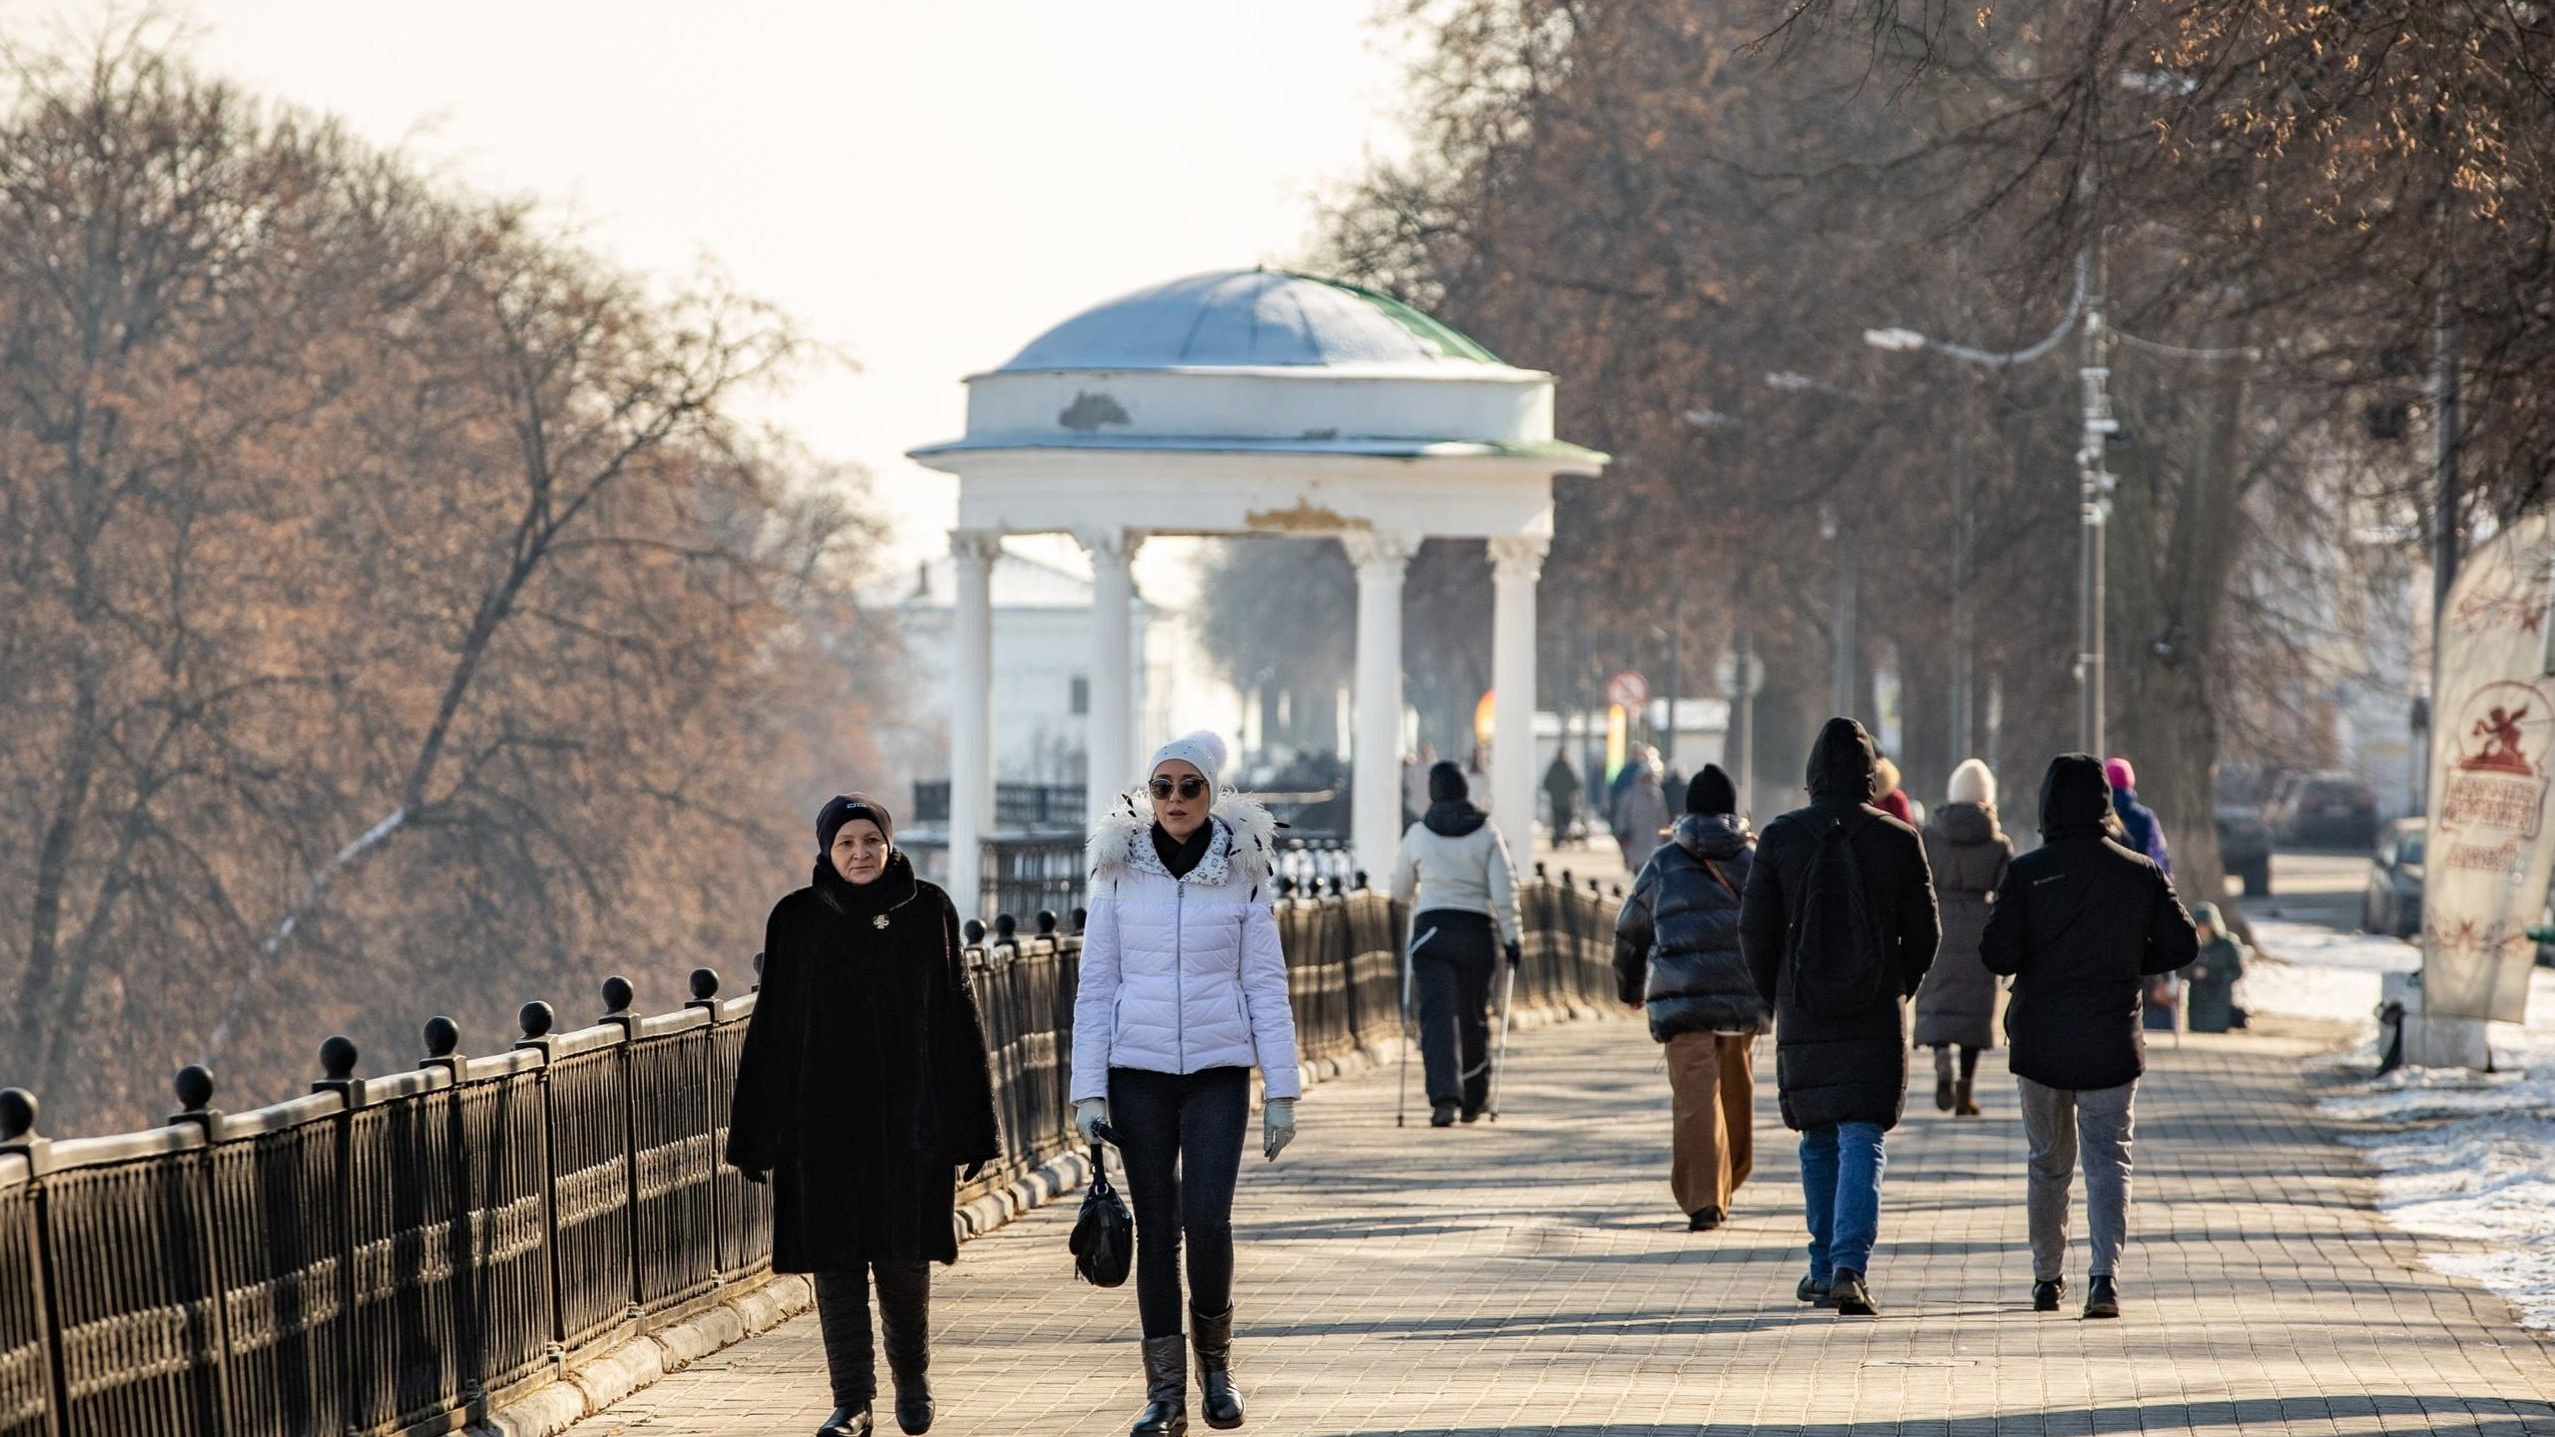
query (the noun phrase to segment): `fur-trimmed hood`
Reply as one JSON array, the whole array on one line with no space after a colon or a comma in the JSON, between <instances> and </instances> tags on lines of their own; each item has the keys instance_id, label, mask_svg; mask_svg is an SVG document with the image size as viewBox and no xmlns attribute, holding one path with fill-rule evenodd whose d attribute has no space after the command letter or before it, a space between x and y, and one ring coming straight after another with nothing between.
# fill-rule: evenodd
<instances>
[{"instance_id":1,"label":"fur-trimmed hood","mask_svg":"<svg viewBox=\"0 0 2555 1437\"><path fill-rule=\"evenodd\" d=\"M1214 887L1237 879L1256 888L1267 883L1275 872L1275 820L1262 801L1230 790L1220 795L1208 816L1218 836L1196 868L1178 881ZM1169 876L1152 847L1149 798L1142 788L1123 793L1114 807L1091 825L1085 856L1093 879L1108 879L1130 869Z\"/></svg>"}]
</instances>

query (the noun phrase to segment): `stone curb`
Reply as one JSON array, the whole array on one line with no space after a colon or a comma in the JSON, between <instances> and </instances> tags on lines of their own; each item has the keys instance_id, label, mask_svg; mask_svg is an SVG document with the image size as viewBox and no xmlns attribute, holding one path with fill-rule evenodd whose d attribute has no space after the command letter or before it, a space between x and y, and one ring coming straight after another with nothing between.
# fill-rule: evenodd
<instances>
[{"instance_id":1,"label":"stone curb","mask_svg":"<svg viewBox=\"0 0 2555 1437\"><path fill-rule=\"evenodd\" d=\"M801 1275L780 1275L723 1297L715 1307L686 1320L633 1339L583 1363L559 1380L512 1402L463 1429L463 1437L554 1437L658 1380L728 1346L772 1330L813 1307L812 1285ZM1047 1161L1007 1187L967 1203L955 1212L962 1243L1082 1188L1091 1175L1088 1154L1074 1150ZM1380 1068L1400 1059L1407 1042L1399 1036L1302 1065L1308 1083L1324 1082ZM1609 1014L1576 1003L1522 1008L1513 1017L1520 1031Z\"/></svg>"}]
</instances>

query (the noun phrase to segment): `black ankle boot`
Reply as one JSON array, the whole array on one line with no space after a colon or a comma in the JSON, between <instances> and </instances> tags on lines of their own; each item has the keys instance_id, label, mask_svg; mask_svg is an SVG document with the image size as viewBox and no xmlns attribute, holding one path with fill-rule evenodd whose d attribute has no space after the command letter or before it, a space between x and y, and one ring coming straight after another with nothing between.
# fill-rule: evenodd
<instances>
[{"instance_id":1,"label":"black ankle boot","mask_svg":"<svg viewBox=\"0 0 2555 1437\"><path fill-rule=\"evenodd\" d=\"M1132 1428L1130 1437L1183 1437L1189 1428L1186 1407L1187 1385L1187 1338L1176 1333L1167 1337L1143 1339L1142 1352L1145 1369L1147 1403Z\"/></svg>"},{"instance_id":2,"label":"black ankle boot","mask_svg":"<svg viewBox=\"0 0 2555 1437\"><path fill-rule=\"evenodd\" d=\"M2040 1312L2053 1312L2059 1310L2065 1290L2064 1279L2036 1280L2033 1287L2033 1310Z\"/></svg>"},{"instance_id":3,"label":"black ankle boot","mask_svg":"<svg viewBox=\"0 0 2555 1437\"><path fill-rule=\"evenodd\" d=\"M856 1406L840 1406L818 1430L816 1437L870 1437L873 1432L871 1406L865 1402Z\"/></svg>"},{"instance_id":4,"label":"black ankle boot","mask_svg":"<svg viewBox=\"0 0 2555 1437\"><path fill-rule=\"evenodd\" d=\"M1830 1303L1842 1316L1879 1316L1879 1310L1870 1295L1862 1274L1851 1269L1839 1268L1834 1271L1831 1289Z\"/></svg>"},{"instance_id":5,"label":"black ankle boot","mask_svg":"<svg viewBox=\"0 0 2555 1437\"><path fill-rule=\"evenodd\" d=\"M1441 1102L1433 1105L1430 1126L1438 1128L1452 1127L1457 1120L1459 1105L1453 1102Z\"/></svg>"},{"instance_id":6,"label":"black ankle boot","mask_svg":"<svg viewBox=\"0 0 2555 1437\"><path fill-rule=\"evenodd\" d=\"M1223 1313L1214 1316L1192 1312L1191 1340L1200 1381L1202 1414L1210 1427L1218 1429L1239 1428L1245 1420L1244 1399L1230 1374L1230 1356L1234 1309L1229 1305Z\"/></svg>"},{"instance_id":7,"label":"black ankle boot","mask_svg":"<svg viewBox=\"0 0 2555 1437\"><path fill-rule=\"evenodd\" d=\"M1815 1306L1823 1306L1828 1303L1832 1285L1818 1281L1814 1276L1805 1275L1796 1289L1796 1300Z\"/></svg>"},{"instance_id":8,"label":"black ankle boot","mask_svg":"<svg viewBox=\"0 0 2555 1437\"><path fill-rule=\"evenodd\" d=\"M2083 1316L2088 1319L2105 1318L2118 1318L2120 1314L2119 1300L2114 1278L2109 1275L2097 1275L2090 1279Z\"/></svg>"}]
</instances>

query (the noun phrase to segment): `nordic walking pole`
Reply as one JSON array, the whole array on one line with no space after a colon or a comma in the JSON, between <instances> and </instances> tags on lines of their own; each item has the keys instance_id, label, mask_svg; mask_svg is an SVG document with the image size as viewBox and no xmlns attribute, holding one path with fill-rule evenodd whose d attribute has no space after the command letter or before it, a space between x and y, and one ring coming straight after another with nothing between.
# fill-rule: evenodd
<instances>
[{"instance_id":1,"label":"nordic walking pole","mask_svg":"<svg viewBox=\"0 0 2555 1437\"><path fill-rule=\"evenodd\" d=\"M1416 950L1434 937L1437 929L1433 928L1406 944L1402 957L1401 1035L1403 1042L1397 1096L1396 1127L1406 1126L1407 1096L1410 1057L1415 1038L1412 1016L1412 992Z\"/></svg>"},{"instance_id":2,"label":"nordic walking pole","mask_svg":"<svg viewBox=\"0 0 2555 1437\"><path fill-rule=\"evenodd\" d=\"M1505 966L1501 1007L1501 1025L1499 1041L1493 1057L1488 1097L1488 1117L1495 1123L1500 1113L1499 1096L1501 1078L1505 1068L1505 1056L1511 1025L1515 984L1518 964L1509 961Z\"/></svg>"}]
</instances>

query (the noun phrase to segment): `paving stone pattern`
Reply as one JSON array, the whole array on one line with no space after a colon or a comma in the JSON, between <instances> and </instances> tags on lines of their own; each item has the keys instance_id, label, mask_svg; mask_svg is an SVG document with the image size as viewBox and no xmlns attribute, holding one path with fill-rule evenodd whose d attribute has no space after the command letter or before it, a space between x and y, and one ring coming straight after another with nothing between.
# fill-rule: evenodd
<instances>
[{"instance_id":1,"label":"paving stone pattern","mask_svg":"<svg viewBox=\"0 0 2555 1437\"><path fill-rule=\"evenodd\" d=\"M1637 1022L1600 1019L1521 1034L1499 1124L1396 1130L1392 1069L1313 1089L1302 1103L1302 1137L1276 1167L1249 1158L1236 1215L1241 1247L1236 1365L1250 1399L1249 1430L1269 1434L1609 1434L2234 1434L2555 1433L2555 1343L2517 1327L2503 1302L2428 1270L2411 1240L2382 1226L2360 1165L2309 1113L2313 1039L2229 1034L2158 1049L2140 1098L2125 1320L2081 1322L2082 1222L2063 1314L2030 1312L2019 1117L2000 1052L1981 1067L1986 1117L1954 1121L1930 1108L1930 1082L1889 1142L1882 1241L1871 1275L1884 1317L1846 1320L1792 1301L1805 1260L1793 1144L1773 1113L1770 1048L1760 1052L1759 1166L1729 1227L1691 1236L1666 1195L1668 1096L1658 1050ZM967 1245L957 1266L935 1272L937 1435L1122 1433L1141 1401L1133 1288L1101 1292L1071 1281L1068 1200ZM578 1435L808 1433L829 1409L812 1316L705 1360L575 1429Z\"/></svg>"}]
</instances>

